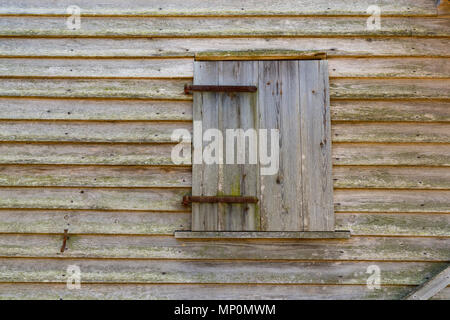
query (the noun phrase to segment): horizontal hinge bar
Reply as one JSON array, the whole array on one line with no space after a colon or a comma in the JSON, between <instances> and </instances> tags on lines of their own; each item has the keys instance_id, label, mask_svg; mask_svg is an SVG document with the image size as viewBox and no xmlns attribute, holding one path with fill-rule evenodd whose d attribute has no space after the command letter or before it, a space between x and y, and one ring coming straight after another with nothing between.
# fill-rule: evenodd
<instances>
[{"instance_id":1,"label":"horizontal hinge bar","mask_svg":"<svg viewBox=\"0 0 450 320\"><path fill-rule=\"evenodd\" d=\"M217 85L185 85L184 90L185 94L189 94L195 91L200 92L208 91L211 92L256 92L258 87L254 86L239 86Z\"/></svg>"},{"instance_id":2,"label":"horizontal hinge bar","mask_svg":"<svg viewBox=\"0 0 450 320\"><path fill-rule=\"evenodd\" d=\"M259 202L257 197L247 196L184 196L182 201L183 205L188 205L188 204L193 202L204 203L255 203Z\"/></svg>"}]
</instances>

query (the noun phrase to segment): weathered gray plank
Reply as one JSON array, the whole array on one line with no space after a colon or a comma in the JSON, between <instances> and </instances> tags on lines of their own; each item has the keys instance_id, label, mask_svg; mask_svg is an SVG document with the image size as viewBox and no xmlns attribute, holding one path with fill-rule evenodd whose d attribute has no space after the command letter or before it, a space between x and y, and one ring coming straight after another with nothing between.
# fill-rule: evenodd
<instances>
[{"instance_id":1,"label":"weathered gray plank","mask_svg":"<svg viewBox=\"0 0 450 320\"><path fill-rule=\"evenodd\" d=\"M114 143L173 143L171 136L175 129L181 129L192 130L192 123L179 121L175 122L161 121L144 122L140 121L126 122L108 122L98 121L94 122L74 121L24 121L2 120L0 124L0 141L43 142L53 141L58 142L91 142ZM450 139L450 124L444 123L384 123L364 122L362 123L334 123L332 127L332 138L333 142L417 142L449 143ZM232 116L225 104L223 108L228 111L224 115ZM229 124L223 128L235 128ZM249 102L240 102L245 106ZM287 146L289 152L293 149ZM295 127L291 123L292 131ZM295 135L291 134L290 139ZM241 119L245 116L241 114ZM313 125L318 126L318 122ZM292 117L293 121L297 118ZM329 106L327 109L329 114ZM225 130L223 134L225 138Z\"/></svg>"},{"instance_id":2,"label":"weathered gray plank","mask_svg":"<svg viewBox=\"0 0 450 320\"><path fill-rule=\"evenodd\" d=\"M0 233L54 233L61 234L63 230L68 228L72 233L83 234L141 234L172 235L175 230L189 230L191 226L190 212L159 212L137 211L106 211L84 210L72 210L68 211L62 210L14 210L2 209L0 212Z\"/></svg>"},{"instance_id":3,"label":"weathered gray plank","mask_svg":"<svg viewBox=\"0 0 450 320\"><path fill-rule=\"evenodd\" d=\"M329 67L330 77L377 77L382 78L399 77L412 78L416 77L425 78L448 78L450 74L449 59L417 58L402 58L380 59L357 58L351 59L329 59Z\"/></svg>"},{"instance_id":4,"label":"weathered gray plank","mask_svg":"<svg viewBox=\"0 0 450 320\"><path fill-rule=\"evenodd\" d=\"M105 189L73 188L0 188L0 208L25 208L48 209L79 209L102 210L140 210L163 211L183 211L187 210L181 204L182 197L188 192L188 188L180 189L115 189L111 188Z\"/></svg>"},{"instance_id":5,"label":"weathered gray plank","mask_svg":"<svg viewBox=\"0 0 450 320\"><path fill-rule=\"evenodd\" d=\"M450 124L420 123L368 123L364 122L362 123L334 123L332 129L332 137L334 142L425 142L446 143L450 142Z\"/></svg>"},{"instance_id":6,"label":"weathered gray plank","mask_svg":"<svg viewBox=\"0 0 450 320\"><path fill-rule=\"evenodd\" d=\"M0 98L0 119L25 120L27 119L52 120L143 120L164 121L168 120L177 121L192 121L192 103L189 101L159 101L123 100L65 99Z\"/></svg>"},{"instance_id":7,"label":"weathered gray plank","mask_svg":"<svg viewBox=\"0 0 450 320\"><path fill-rule=\"evenodd\" d=\"M175 120L192 120L192 103L188 101L156 101L124 100L62 99L0 98L0 119L29 119L52 120ZM391 121L436 122L450 122L450 103L445 101L401 101L333 100L331 104L331 120L346 121Z\"/></svg>"},{"instance_id":8,"label":"weathered gray plank","mask_svg":"<svg viewBox=\"0 0 450 320\"><path fill-rule=\"evenodd\" d=\"M302 231L304 227L302 204L303 193L301 187L302 176L301 163L300 106L299 61L267 61L259 63L259 81L260 129L267 129L267 145L263 146L269 155L272 143L278 143L280 148L278 157L279 169L275 174L261 175L261 197L260 201L262 230L269 231ZM272 141L271 132L274 128L279 130L279 141Z\"/></svg>"},{"instance_id":9,"label":"weathered gray plank","mask_svg":"<svg viewBox=\"0 0 450 320\"><path fill-rule=\"evenodd\" d=\"M342 211L367 212L439 212L446 213L450 212L450 191L432 190L372 190L368 189L364 190L358 189L354 190L350 189L337 189L334 192L335 211Z\"/></svg>"},{"instance_id":10,"label":"weathered gray plank","mask_svg":"<svg viewBox=\"0 0 450 320\"><path fill-rule=\"evenodd\" d=\"M90 123L73 121L67 122L41 121L37 122L11 121L0 121L0 141L20 141L25 142L29 141L40 142L94 142L119 143L123 142L144 143L173 143L171 136L175 129L185 129L190 131L192 127L191 122L88 122Z\"/></svg>"},{"instance_id":11,"label":"weathered gray plank","mask_svg":"<svg viewBox=\"0 0 450 320\"><path fill-rule=\"evenodd\" d=\"M175 261L153 260L88 260L66 259L18 259L10 258L0 260L0 282L37 282L62 283L66 282L69 276L66 271L69 265L78 265L82 273L81 284L98 283L167 283L254 284L293 284L365 285L370 274L365 271L375 262L309 262L217 261ZM446 263L400 262L376 262L381 271L380 285L419 285L444 267Z\"/></svg>"},{"instance_id":12,"label":"weathered gray plank","mask_svg":"<svg viewBox=\"0 0 450 320\"><path fill-rule=\"evenodd\" d=\"M91 79L85 80L73 79L0 79L0 96L7 97L32 97L81 98L120 98L143 99L192 100L192 96L184 94L184 84L191 82L187 80L148 80L126 79ZM450 80L438 79L434 80L412 79L347 79L337 78L330 81L330 95L332 99L422 99L426 98L441 99L449 99L450 95L448 89Z\"/></svg>"},{"instance_id":13,"label":"weathered gray plank","mask_svg":"<svg viewBox=\"0 0 450 320\"><path fill-rule=\"evenodd\" d=\"M446 167L390 167L368 166L334 166L333 171L334 188L384 188L407 189L450 189L450 168Z\"/></svg>"},{"instance_id":14,"label":"weathered gray plank","mask_svg":"<svg viewBox=\"0 0 450 320\"><path fill-rule=\"evenodd\" d=\"M116 144L112 145L104 144L68 144L62 143L56 144L52 143L48 144L40 143L0 143L0 163L5 164L90 164L117 165L173 165L171 153L174 144L133 145L129 144Z\"/></svg>"},{"instance_id":15,"label":"weathered gray plank","mask_svg":"<svg viewBox=\"0 0 450 320\"><path fill-rule=\"evenodd\" d=\"M442 99L450 99L450 94L448 89L450 85L450 80L443 79L439 80L421 79L342 79L339 78L330 80L330 95L332 99L420 99L427 99L431 98Z\"/></svg>"},{"instance_id":16,"label":"weathered gray plank","mask_svg":"<svg viewBox=\"0 0 450 320\"><path fill-rule=\"evenodd\" d=\"M193 164L192 169L193 181L192 194L195 196L216 196L219 188L219 163L206 164L203 160L203 151L208 144L207 142L203 141L203 132L209 129L219 129L219 116L218 94L213 92L195 92L193 106L193 118L201 127L196 126L194 130L193 157ZM192 230L215 230L218 226L218 204L210 204L192 203ZM214 64L202 62L196 62L194 65L194 72L195 76L194 81L194 85L219 85L219 75L218 64Z\"/></svg>"},{"instance_id":17,"label":"weathered gray plank","mask_svg":"<svg viewBox=\"0 0 450 320\"><path fill-rule=\"evenodd\" d=\"M174 300L200 300L204 299L225 300L240 298L249 300L256 299L273 299L277 300L302 299L308 300L315 299L328 299L332 300L339 299L399 299L407 293L409 287L405 286L383 287L379 290L370 290L364 285L334 286L319 285L315 286L301 285L267 285L263 286L259 285L195 285L117 285L87 284L82 286L83 290L68 290L65 284L0 284L0 300L74 300L82 299L97 300L126 300L130 299L137 300Z\"/></svg>"},{"instance_id":18,"label":"weathered gray plank","mask_svg":"<svg viewBox=\"0 0 450 320\"><path fill-rule=\"evenodd\" d=\"M192 78L193 70L192 59L88 59L0 59L0 76L5 77L64 77L87 78Z\"/></svg>"},{"instance_id":19,"label":"weathered gray plank","mask_svg":"<svg viewBox=\"0 0 450 320\"><path fill-rule=\"evenodd\" d=\"M192 182L191 175L191 169L186 167L147 167L125 166L63 166L47 165L35 166L13 165L0 165L0 186L50 186L73 187L190 187Z\"/></svg>"},{"instance_id":20,"label":"weathered gray plank","mask_svg":"<svg viewBox=\"0 0 450 320\"><path fill-rule=\"evenodd\" d=\"M67 17L38 17L4 16L0 22L0 36L45 37L81 36L86 37L204 37L283 36L410 36L445 37L450 35L446 19L432 18L408 18L384 17L382 29L367 29L367 17L282 17L261 19L252 17L238 18L213 18L189 17L168 19L159 17L151 18L121 17L99 17L82 19L82 27L70 29L66 26Z\"/></svg>"},{"instance_id":21,"label":"weathered gray plank","mask_svg":"<svg viewBox=\"0 0 450 320\"><path fill-rule=\"evenodd\" d=\"M90 258L131 258L154 259L197 259L264 260L350 260L354 261L365 260L394 261L449 261L450 255L448 248L450 242L450 238L368 237L354 237L344 240L308 240L304 239L299 241L247 240L196 241L192 240L183 241L170 237L146 236L122 236L78 235L70 234L70 227L66 252L60 253L63 235L0 235L0 257L45 257Z\"/></svg>"},{"instance_id":22,"label":"weathered gray plank","mask_svg":"<svg viewBox=\"0 0 450 320\"><path fill-rule=\"evenodd\" d=\"M93 58L104 57L193 57L195 53L209 51L213 48L226 54L230 54L234 52L248 50L249 55L256 49L259 55L262 50L292 50L292 48L300 48L305 51L317 51L326 52L328 57L345 56L396 57L400 56L411 57L422 57L426 56L441 57L450 57L447 49L450 44L450 40L445 38L376 38L359 39L335 38L306 38L226 38L202 39L198 38L184 39L98 39L80 38L48 39L42 38L36 39L6 38L0 39L0 56L5 57L19 56L24 57L89 57Z\"/></svg>"},{"instance_id":23,"label":"weathered gray plank","mask_svg":"<svg viewBox=\"0 0 450 320\"><path fill-rule=\"evenodd\" d=\"M301 156L303 206L302 204L304 231L334 231L333 196L331 148L331 129L329 99L328 66L327 61L299 61L300 90Z\"/></svg>"},{"instance_id":24,"label":"weathered gray plank","mask_svg":"<svg viewBox=\"0 0 450 320\"><path fill-rule=\"evenodd\" d=\"M175 59L67 59L55 58L51 59L9 58L2 58L0 62L0 76L7 77L54 77L87 78L193 78L193 66L192 59L181 58ZM329 60L329 73L331 78L338 77L417 78L450 78L450 69L448 59L442 58L389 58L385 59L379 58L375 59L371 58L335 58ZM239 52L224 54L219 51L214 59L219 60L232 60L243 59ZM273 52L272 60L286 59L286 57L295 58L294 54L289 51L278 50ZM248 60L267 59L266 55L271 54L271 50L260 50L261 56L257 57L256 52L248 55ZM196 55L196 59L212 59L211 54L206 57L206 53L200 53ZM317 58L318 53L305 51L304 55L309 55L313 58ZM301 51L295 54L301 58Z\"/></svg>"},{"instance_id":25,"label":"weathered gray plank","mask_svg":"<svg viewBox=\"0 0 450 320\"><path fill-rule=\"evenodd\" d=\"M191 212L158 212L136 211L92 211L72 210L68 211L60 210L21 210L1 209L0 214L0 233L55 233L60 234L65 228L69 227L72 233L83 234L138 234L171 235L178 230L191 230ZM415 213L411 214L395 213L348 213L343 212L336 215L336 230L350 230L353 235L380 236L450 236L450 214L443 214Z\"/></svg>"},{"instance_id":26,"label":"weathered gray plank","mask_svg":"<svg viewBox=\"0 0 450 320\"><path fill-rule=\"evenodd\" d=\"M297 16L308 15L367 15L366 9L373 4L370 0L366 0L355 2L348 0L343 0L330 2L325 0L311 2L304 0L293 0L275 1L271 0L249 1L244 4L240 1L234 0L225 2L218 0L209 1L208 4L191 0L171 0L163 3L155 0L135 0L125 3L115 0L110 0L101 4L87 0L78 0L76 4L81 8L83 16L93 16L106 15L119 16L123 15L140 16L221 16L284 15L293 15ZM56 7L43 0L35 1L32 6L25 0L4 0L0 14L17 15L66 15L66 8L74 4L69 0L61 0ZM436 8L433 1L421 0L410 1L406 0L398 0L394 2L387 0L380 0L376 3L383 8L383 15L408 16L422 16L427 15L436 16Z\"/></svg>"},{"instance_id":27,"label":"weathered gray plank","mask_svg":"<svg viewBox=\"0 0 450 320\"><path fill-rule=\"evenodd\" d=\"M116 98L159 99L182 100L191 100L191 98L185 95L183 87L187 80L107 80L91 79L87 80L75 79L68 80L64 79L0 79L0 96L31 97L50 97L73 98Z\"/></svg>"},{"instance_id":28,"label":"weathered gray plank","mask_svg":"<svg viewBox=\"0 0 450 320\"><path fill-rule=\"evenodd\" d=\"M395 143L389 144L337 143L333 143L332 154L333 152L333 163L337 165L416 165L439 166L449 166L450 162L450 144L405 144Z\"/></svg>"},{"instance_id":29,"label":"weathered gray plank","mask_svg":"<svg viewBox=\"0 0 450 320\"><path fill-rule=\"evenodd\" d=\"M0 143L0 164L92 164L115 165L173 165L171 158L171 151L174 144L154 144L150 145L128 144L82 144L64 143L60 144L46 143ZM333 164L338 165L381 165L404 166L416 165L427 166L449 166L450 160L450 144L396 144L334 143L332 148L333 156Z\"/></svg>"},{"instance_id":30,"label":"weathered gray plank","mask_svg":"<svg viewBox=\"0 0 450 320\"><path fill-rule=\"evenodd\" d=\"M450 265L447 265L447 267L436 275L417 288L406 297L407 300L427 300L429 299L447 287L450 283Z\"/></svg>"},{"instance_id":31,"label":"weathered gray plank","mask_svg":"<svg viewBox=\"0 0 450 320\"><path fill-rule=\"evenodd\" d=\"M422 122L450 122L450 102L440 100L440 101L371 101L364 100L356 101L334 100L331 104L331 116L332 120L347 121L389 121Z\"/></svg>"},{"instance_id":32,"label":"weathered gray plank","mask_svg":"<svg viewBox=\"0 0 450 320\"><path fill-rule=\"evenodd\" d=\"M336 230L350 230L353 235L360 235L411 236L441 236L450 237L450 214L432 214L426 213L422 214L382 213L376 213L372 214L366 213L338 213L336 216Z\"/></svg>"},{"instance_id":33,"label":"weathered gray plank","mask_svg":"<svg viewBox=\"0 0 450 320\"><path fill-rule=\"evenodd\" d=\"M248 141L245 147L243 163L239 160L241 139L245 139L245 134L239 133L233 142L227 140L227 129L241 129L245 131L257 128L258 105L255 94L251 93L223 93L216 96L218 107L218 127L225 139L223 146L223 159L224 163L219 165L216 173L209 173L218 175L218 195L245 196L258 196L259 174L257 164L250 164L250 153L253 157L257 151L256 141L253 140L253 150ZM259 230L260 222L256 204L229 204L217 203L218 223L217 227L206 231L243 231ZM256 85L258 76L258 64L251 61L227 61L223 62L205 62L211 64L216 64L218 73L219 85ZM229 141L231 145L227 146Z\"/></svg>"}]
</instances>

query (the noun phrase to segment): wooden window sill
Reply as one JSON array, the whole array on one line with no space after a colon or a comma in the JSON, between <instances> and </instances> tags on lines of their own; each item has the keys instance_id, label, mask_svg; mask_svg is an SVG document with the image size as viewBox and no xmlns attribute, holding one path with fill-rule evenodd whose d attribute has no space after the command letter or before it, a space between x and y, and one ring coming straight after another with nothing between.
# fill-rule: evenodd
<instances>
[{"instance_id":1,"label":"wooden window sill","mask_svg":"<svg viewBox=\"0 0 450 320\"><path fill-rule=\"evenodd\" d=\"M211 231L175 231L175 238L180 239L347 239L351 237L350 231L316 231L304 232L290 231L260 232L230 231L223 231L219 232Z\"/></svg>"}]
</instances>

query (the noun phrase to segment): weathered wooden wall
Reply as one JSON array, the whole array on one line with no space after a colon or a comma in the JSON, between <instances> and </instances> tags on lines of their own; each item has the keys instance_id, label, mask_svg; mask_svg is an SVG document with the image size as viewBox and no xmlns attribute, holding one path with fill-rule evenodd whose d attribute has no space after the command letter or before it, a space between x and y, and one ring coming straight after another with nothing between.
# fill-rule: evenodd
<instances>
[{"instance_id":1,"label":"weathered wooden wall","mask_svg":"<svg viewBox=\"0 0 450 320\"><path fill-rule=\"evenodd\" d=\"M181 298L400 298L450 263L450 21L445 9L438 12L434 0L377 0L382 10L382 30L366 30L367 8L374 1L306 1L302 0L208 1L181 0L159 1L57 1L0 0L0 298ZM191 167L170 165L171 133L174 128L192 128L192 101L183 92L183 84L192 82L194 54L212 50L284 50L327 51L330 73L336 221L338 229L352 230L351 240L253 241L207 242L174 240L173 230L190 230L190 213L181 204L181 197L191 189ZM65 286L67 265L79 265L82 272L82 290L68 290ZM70 5L77 5L82 9L81 30L66 29L66 9ZM375 264L381 268L381 290L366 289L367 266ZM60 253L63 229L68 228L70 235L65 253ZM449 287L434 298L450 298Z\"/></svg>"}]
</instances>

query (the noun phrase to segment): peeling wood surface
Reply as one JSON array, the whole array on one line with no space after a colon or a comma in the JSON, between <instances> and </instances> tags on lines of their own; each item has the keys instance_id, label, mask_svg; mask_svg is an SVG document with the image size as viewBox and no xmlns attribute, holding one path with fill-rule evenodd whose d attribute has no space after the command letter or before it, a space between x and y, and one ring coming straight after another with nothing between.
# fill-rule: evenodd
<instances>
[{"instance_id":1,"label":"peeling wood surface","mask_svg":"<svg viewBox=\"0 0 450 320\"><path fill-rule=\"evenodd\" d=\"M243 18L201 18L197 17L177 19L154 18L114 17L83 17L82 27L76 30L67 28L66 23L67 17L25 17L5 16L0 21L0 36L43 37L173 37L259 37L269 36L273 37L324 36L409 36L448 37L450 33L447 20L439 18L397 18L383 17L383 28L376 30L367 29L367 17L332 17L322 18L318 17L276 18L267 17L263 19L247 17Z\"/></svg>"},{"instance_id":2,"label":"peeling wood surface","mask_svg":"<svg viewBox=\"0 0 450 320\"><path fill-rule=\"evenodd\" d=\"M156 188L146 189L124 188L60 188L50 187L32 188L4 187L0 190L0 208L37 209L78 209L101 210L136 210L159 211L185 211L186 209L181 203L182 197L190 192L190 188L164 189ZM450 204L450 191L445 190L403 190L337 189L334 193L334 203L335 211L340 212L354 211L359 212L415 212L424 213L429 212L444 213L449 212Z\"/></svg>"},{"instance_id":3,"label":"peeling wood surface","mask_svg":"<svg viewBox=\"0 0 450 320\"><path fill-rule=\"evenodd\" d=\"M295 285L244 285L225 285L221 284L209 285L112 285L90 284L84 285L82 290L68 290L65 284L0 284L0 299L53 300L76 300L80 299L99 300L121 300L138 299L147 300L151 299L158 300L176 299L185 300L199 300L203 299L222 300L236 299L236 298L252 300L273 299L303 299L308 300L317 299L399 299L406 294L410 287L406 286L390 287L383 287L379 290L368 290L366 286L335 286L319 285L315 286Z\"/></svg>"},{"instance_id":4,"label":"peeling wood surface","mask_svg":"<svg viewBox=\"0 0 450 320\"><path fill-rule=\"evenodd\" d=\"M331 114L332 120L345 121L374 121L387 122L391 121L404 122L450 122L450 102L445 100L433 101L371 101L363 100L357 101L351 100L347 101L335 100L331 104Z\"/></svg>"},{"instance_id":5,"label":"peeling wood surface","mask_svg":"<svg viewBox=\"0 0 450 320\"><path fill-rule=\"evenodd\" d=\"M86 164L109 165L173 165L171 158L171 151L174 144L142 144L113 144L47 143L12 143L0 143L0 164ZM409 144L395 143L387 144L379 143L375 144L353 143L333 143L332 152L334 165L380 165L403 166L443 166L448 167L450 163L450 144Z\"/></svg>"},{"instance_id":6,"label":"peeling wood surface","mask_svg":"<svg viewBox=\"0 0 450 320\"><path fill-rule=\"evenodd\" d=\"M386 144L380 143L375 144L353 143L334 143L332 151L333 153L333 163L337 165L392 165L397 166L401 165L406 166L414 165L437 166L443 166L448 167L450 164L450 144L404 144L398 143Z\"/></svg>"},{"instance_id":7,"label":"peeling wood surface","mask_svg":"<svg viewBox=\"0 0 450 320\"><path fill-rule=\"evenodd\" d=\"M367 0L355 2L348 0L331 2L324 0L316 1L298 0L268 1L270 0L246 1L244 5L242 1L234 0L225 2L218 0L209 1L208 4L197 1L173 0L162 2L154 0L133 0L126 3L116 0L104 1L100 4L87 0L78 0L77 5L82 9L82 16L97 16L106 15L119 16L123 15L132 16L221 16L284 15L302 16L307 15L367 15L366 9L374 2ZM59 1L58 6L54 6L43 0L35 1L31 7L26 0L4 0L1 8L0 14L17 15L66 15L66 8L74 3L68 0ZM383 15L416 16L433 16L437 14L436 7L432 0L417 0L413 1L403 0L398 0L394 2L387 0L379 0L376 4L383 8Z\"/></svg>"},{"instance_id":8,"label":"peeling wood surface","mask_svg":"<svg viewBox=\"0 0 450 320\"><path fill-rule=\"evenodd\" d=\"M184 85L191 82L186 80L145 80L127 79L120 80L74 79L70 80L64 79L0 79L0 96L7 97L47 97L70 98L115 98L148 99L192 100L192 96L184 95ZM450 80L397 79L330 79L330 99L446 99L450 99L450 94L447 89L450 85Z\"/></svg>"},{"instance_id":9,"label":"peeling wood surface","mask_svg":"<svg viewBox=\"0 0 450 320\"><path fill-rule=\"evenodd\" d=\"M0 283L11 282L34 282L65 283L69 276L66 271L68 265L78 265L82 273L82 286L91 283L145 283L150 284L155 283L178 284L182 283L213 284L221 283L228 284L292 284L365 285L370 274L366 273L367 269L374 262L275 262L249 261L245 262L229 261L174 261L152 260L93 260L71 259L13 259L0 259ZM446 263L400 262L376 262L382 271L381 285L417 285L427 280L444 267Z\"/></svg>"},{"instance_id":10,"label":"peeling wood surface","mask_svg":"<svg viewBox=\"0 0 450 320\"><path fill-rule=\"evenodd\" d=\"M0 235L0 257L50 257L83 258L131 258L154 259L191 259L195 260L212 259L251 260L348 260L352 261L365 260L394 261L449 261L450 255L448 249L450 238L439 238L355 237L343 240L301 240L284 242L280 241L257 240L225 241L187 241L177 240L172 237L144 236L110 236L88 235L74 235L69 232L69 238L67 242L67 250L63 253L59 252L62 240L62 235Z\"/></svg>"},{"instance_id":11,"label":"peeling wood surface","mask_svg":"<svg viewBox=\"0 0 450 320\"><path fill-rule=\"evenodd\" d=\"M135 100L131 99L122 100L114 99L103 100L93 99L57 99L7 98L0 98L0 119L19 120L118 120L125 121L129 120L138 121L192 121L192 103L188 101ZM331 112L331 119L335 121L369 121L388 122L392 121L401 122L450 122L450 103L445 100L419 101L402 101L332 100L330 108Z\"/></svg>"},{"instance_id":12,"label":"peeling wood surface","mask_svg":"<svg viewBox=\"0 0 450 320\"><path fill-rule=\"evenodd\" d=\"M364 56L377 57L381 56L421 57L427 56L436 57L450 57L447 49L450 45L450 39L444 38L385 38L369 37L362 39L338 38L334 37L314 38L263 38L248 38L176 39L172 38L162 39L155 38L145 39L109 39L69 38L54 39L46 38L0 38L0 57L6 57L91 57L95 58L122 57L194 57L194 53L208 51L212 48L225 52L263 50L290 50L295 47L304 50L326 51L328 57L343 57Z\"/></svg>"},{"instance_id":13,"label":"peeling wood surface","mask_svg":"<svg viewBox=\"0 0 450 320\"><path fill-rule=\"evenodd\" d=\"M42 233L61 234L64 229L68 227L72 233L81 234L114 234L147 235L165 235L172 236L176 230L191 230L191 221L190 212L159 212L137 211L53 210L21 210L1 209L0 214L0 233ZM427 236L450 237L450 217L448 213L443 214L429 213L418 214L398 213L347 213L343 212L336 215L336 230L350 230L352 235L381 236Z\"/></svg>"}]
</instances>

